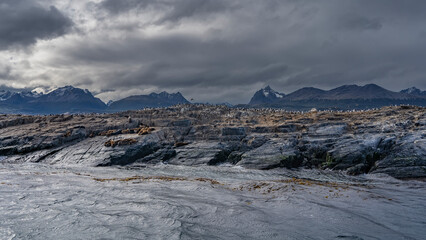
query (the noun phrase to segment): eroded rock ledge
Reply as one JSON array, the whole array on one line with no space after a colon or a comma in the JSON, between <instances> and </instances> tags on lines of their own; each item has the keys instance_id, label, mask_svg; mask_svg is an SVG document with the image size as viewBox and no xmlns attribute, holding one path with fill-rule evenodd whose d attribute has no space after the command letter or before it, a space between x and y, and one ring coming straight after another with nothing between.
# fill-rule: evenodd
<instances>
[{"instance_id":1,"label":"eroded rock ledge","mask_svg":"<svg viewBox=\"0 0 426 240\"><path fill-rule=\"evenodd\" d=\"M90 166L126 165L133 166L162 163L181 165L216 165L226 163L254 169L293 168L327 168L335 170L345 170L350 174L373 173L385 173L398 178L426 177L426 108L410 106L391 107L361 112L323 112L295 113L270 109L236 109L223 106L193 105L180 105L169 108L133 111L111 114L92 114L41 116L0 115L0 155L4 162L39 162L51 164L78 164Z\"/></svg>"}]
</instances>

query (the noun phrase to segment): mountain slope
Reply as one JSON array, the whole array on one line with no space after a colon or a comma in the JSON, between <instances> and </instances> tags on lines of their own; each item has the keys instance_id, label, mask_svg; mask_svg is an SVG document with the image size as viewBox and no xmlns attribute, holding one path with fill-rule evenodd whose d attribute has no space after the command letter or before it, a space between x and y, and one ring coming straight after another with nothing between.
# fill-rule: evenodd
<instances>
[{"instance_id":1,"label":"mountain slope","mask_svg":"<svg viewBox=\"0 0 426 240\"><path fill-rule=\"evenodd\" d=\"M128 97L111 103L108 108L109 111L120 111L142 109L148 107L166 107L178 104L185 104L190 103L182 95L181 93L174 93L170 94L166 92L162 92L158 94L156 93L152 93L148 95L137 95Z\"/></svg>"},{"instance_id":2,"label":"mountain slope","mask_svg":"<svg viewBox=\"0 0 426 240\"><path fill-rule=\"evenodd\" d=\"M408 94L421 97L426 97L426 91L422 91L419 89L415 87L410 87L412 88L405 89L400 91L400 93Z\"/></svg>"},{"instance_id":3,"label":"mountain slope","mask_svg":"<svg viewBox=\"0 0 426 240\"><path fill-rule=\"evenodd\" d=\"M251 99L249 104L253 105L258 104L271 103L277 101L278 99L282 99L285 95L286 94L279 93L275 91L269 86L266 87L256 92L252 98Z\"/></svg>"},{"instance_id":4,"label":"mountain slope","mask_svg":"<svg viewBox=\"0 0 426 240\"><path fill-rule=\"evenodd\" d=\"M403 98L406 96L399 93L390 91L383 88L377 85L373 84L368 84L364 86L352 85L346 85L327 91L326 96L322 99L332 99L336 100L341 99L386 99L384 98L393 99L398 99Z\"/></svg>"},{"instance_id":5,"label":"mountain slope","mask_svg":"<svg viewBox=\"0 0 426 240\"><path fill-rule=\"evenodd\" d=\"M76 113L87 112L101 112L106 109L106 105L99 99L94 97L88 90L84 90L70 86L59 88L47 94L42 94L31 92L16 92L0 91L0 112L7 113L20 113L43 114Z\"/></svg>"},{"instance_id":6,"label":"mountain slope","mask_svg":"<svg viewBox=\"0 0 426 240\"><path fill-rule=\"evenodd\" d=\"M59 88L49 93L33 99L28 102L28 105L33 107L36 111L34 112L45 113L82 112L100 112L106 109L106 104L99 99L94 97L90 91L77 88L70 86L64 86L66 87Z\"/></svg>"},{"instance_id":7,"label":"mountain slope","mask_svg":"<svg viewBox=\"0 0 426 240\"><path fill-rule=\"evenodd\" d=\"M325 94L326 91L317 88L309 87L305 87L287 95L284 99L287 100L295 101L298 100L305 100L322 98Z\"/></svg>"}]
</instances>

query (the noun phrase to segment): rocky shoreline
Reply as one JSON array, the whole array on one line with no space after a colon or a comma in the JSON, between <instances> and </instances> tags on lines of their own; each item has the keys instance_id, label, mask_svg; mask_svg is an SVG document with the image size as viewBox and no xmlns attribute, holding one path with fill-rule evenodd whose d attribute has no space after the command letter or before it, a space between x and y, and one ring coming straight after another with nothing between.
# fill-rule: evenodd
<instances>
[{"instance_id":1,"label":"rocky shoreline","mask_svg":"<svg viewBox=\"0 0 426 240\"><path fill-rule=\"evenodd\" d=\"M41 116L19 115L0 115L0 160L6 163L33 162L51 164L76 164L86 166L108 166L115 165L138 167L160 163L189 166L230 164L253 169L296 168L315 168L341 170L353 175L365 173L385 173L397 178L426 178L426 108L411 106L387 107L375 110L347 112L313 111L305 113L291 112L273 109L242 109L223 106L195 105L177 105L169 108L148 109L110 114L82 114Z\"/></svg>"}]
</instances>

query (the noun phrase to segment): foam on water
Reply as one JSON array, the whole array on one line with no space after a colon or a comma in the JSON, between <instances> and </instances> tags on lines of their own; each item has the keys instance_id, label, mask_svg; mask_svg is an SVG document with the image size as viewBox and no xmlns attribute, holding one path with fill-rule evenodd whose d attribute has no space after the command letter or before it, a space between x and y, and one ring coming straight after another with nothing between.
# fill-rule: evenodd
<instances>
[{"instance_id":1,"label":"foam on water","mask_svg":"<svg viewBox=\"0 0 426 240\"><path fill-rule=\"evenodd\" d=\"M389 177L368 175L351 178L341 173L313 170L292 171L284 170L261 171L230 167L192 167L161 165L138 169L62 167L37 164L0 164L0 239L280 239L420 239L426 235L426 183L419 181L400 181Z\"/></svg>"}]
</instances>

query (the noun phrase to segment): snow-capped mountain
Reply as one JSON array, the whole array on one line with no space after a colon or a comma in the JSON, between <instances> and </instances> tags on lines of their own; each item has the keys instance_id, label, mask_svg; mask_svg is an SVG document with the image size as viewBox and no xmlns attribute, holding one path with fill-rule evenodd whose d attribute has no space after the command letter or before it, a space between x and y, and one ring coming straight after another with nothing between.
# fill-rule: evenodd
<instances>
[{"instance_id":1,"label":"snow-capped mountain","mask_svg":"<svg viewBox=\"0 0 426 240\"><path fill-rule=\"evenodd\" d=\"M72 86L64 86L66 87L57 88L47 92L40 88L31 91L23 92L15 92L7 90L0 90L0 113L18 113L41 114L75 113L92 112L110 112L144 108L147 107L165 107L177 104L183 104L190 103L179 92L171 94L166 92L156 93L152 93L148 95L131 96L117 101L109 101L107 105L99 99L93 96L89 90L85 89L76 88Z\"/></svg>"},{"instance_id":2,"label":"snow-capped mountain","mask_svg":"<svg viewBox=\"0 0 426 240\"><path fill-rule=\"evenodd\" d=\"M65 86L38 97L29 102L29 104L35 106L39 112L93 112L98 112L102 111L106 109L106 104L99 99L94 97L90 91L77 88L70 86Z\"/></svg>"},{"instance_id":3,"label":"snow-capped mountain","mask_svg":"<svg viewBox=\"0 0 426 240\"><path fill-rule=\"evenodd\" d=\"M13 92L6 90L0 90L0 101L4 101L10 98L13 93Z\"/></svg>"},{"instance_id":4,"label":"snow-capped mountain","mask_svg":"<svg viewBox=\"0 0 426 240\"><path fill-rule=\"evenodd\" d=\"M426 106L426 91L422 91L416 88L411 88L396 92L388 90L375 84L368 84L363 86L353 85L344 85L330 90L326 90L310 87L306 87L285 95L272 90L269 86L256 92L248 105L259 107L270 107L285 108L293 110L308 110L312 108L325 109L341 109L345 110L352 109L365 109L393 105L407 104L412 105Z\"/></svg>"},{"instance_id":5,"label":"snow-capped mountain","mask_svg":"<svg viewBox=\"0 0 426 240\"><path fill-rule=\"evenodd\" d=\"M70 112L68 113L85 112L99 112L105 110L106 106L100 99L96 98L87 90L71 87L73 86L66 86L52 91L46 94L37 91L25 92L0 91L0 111L3 112L30 113L44 114L61 113Z\"/></svg>"},{"instance_id":6,"label":"snow-capped mountain","mask_svg":"<svg viewBox=\"0 0 426 240\"><path fill-rule=\"evenodd\" d=\"M410 95L426 97L426 91L423 91L415 87L410 87L412 88L405 89L400 91L400 93L410 94Z\"/></svg>"},{"instance_id":7,"label":"snow-capped mountain","mask_svg":"<svg viewBox=\"0 0 426 240\"><path fill-rule=\"evenodd\" d=\"M250 101L249 105L253 105L267 103L271 103L276 101L285 97L285 94L275 91L269 86L266 87L256 92Z\"/></svg>"},{"instance_id":8,"label":"snow-capped mountain","mask_svg":"<svg viewBox=\"0 0 426 240\"><path fill-rule=\"evenodd\" d=\"M21 103L35 99L41 96L41 94L33 92L26 91L20 92L15 92L8 90L0 90L0 103Z\"/></svg>"},{"instance_id":9,"label":"snow-capped mountain","mask_svg":"<svg viewBox=\"0 0 426 240\"><path fill-rule=\"evenodd\" d=\"M111 101L106 104L99 99L93 96L89 90L85 89L76 88L72 86L66 86L49 91L39 88L29 91L16 92L8 90L0 90L0 113L50 114L69 113L100 112L111 112L140 109L148 107L166 107L178 104L190 104L179 92L170 94L166 92L132 96L116 101ZM342 110L375 108L384 106L406 104L422 106L426 106L426 92L414 87L403 90L399 92L393 92L374 84L368 84L363 86L353 85L344 85L340 87L329 90L324 90L311 87L305 87L286 95L276 91L268 86L256 92L248 105L258 107L269 107L284 108L290 110L309 110L312 108Z\"/></svg>"},{"instance_id":10,"label":"snow-capped mountain","mask_svg":"<svg viewBox=\"0 0 426 240\"><path fill-rule=\"evenodd\" d=\"M58 101L63 102L78 102L87 101L95 103L101 103L104 105L102 101L94 97L89 90L85 89L76 88L71 86L66 86L64 87L58 88L46 94L41 95L37 101L40 102Z\"/></svg>"}]
</instances>

